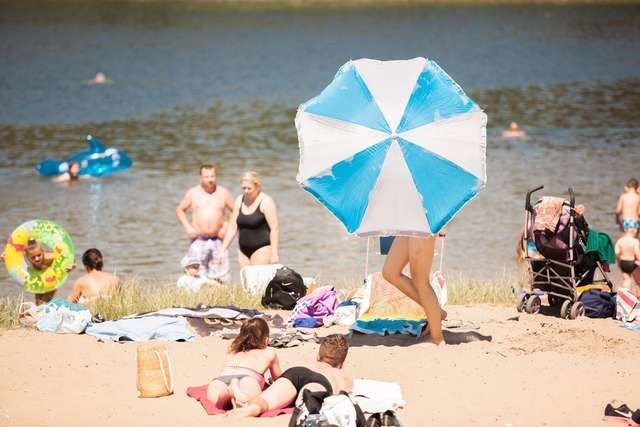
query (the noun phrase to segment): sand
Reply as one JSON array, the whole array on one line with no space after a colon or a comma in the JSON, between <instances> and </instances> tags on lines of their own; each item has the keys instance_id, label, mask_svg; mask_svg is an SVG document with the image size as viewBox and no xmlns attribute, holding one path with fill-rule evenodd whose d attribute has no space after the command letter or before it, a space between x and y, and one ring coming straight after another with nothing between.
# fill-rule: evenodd
<instances>
[{"instance_id":1,"label":"sand","mask_svg":"<svg viewBox=\"0 0 640 427\"><path fill-rule=\"evenodd\" d=\"M417 342L414 338L398 336L384 337L354 335L345 368L356 377L399 382L407 405L397 413L405 426L439 425L444 426L597 426L611 424L602 421L603 408L612 398L624 401L634 409L640 407L637 381L640 377L640 332L623 329L617 321L584 318L565 320L552 316L519 314L514 308L484 306L448 307L451 324L462 321L464 327L448 329L447 338L450 345L438 347ZM23 426L165 426L188 425L255 426L287 426L288 416L266 419L234 420L220 416L207 416L196 401L184 395L188 386L204 384L217 373L229 342L217 337L200 338L190 343L169 342L168 347L175 374L175 393L163 398L138 398L136 387L136 343L99 342L94 337L83 335L60 335L22 328L0 331L0 425ZM302 346L277 351L285 368L313 358L318 345L308 343ZM346 331L336 326L317 330L320 335Z\"/></svg>"}]
</instances>

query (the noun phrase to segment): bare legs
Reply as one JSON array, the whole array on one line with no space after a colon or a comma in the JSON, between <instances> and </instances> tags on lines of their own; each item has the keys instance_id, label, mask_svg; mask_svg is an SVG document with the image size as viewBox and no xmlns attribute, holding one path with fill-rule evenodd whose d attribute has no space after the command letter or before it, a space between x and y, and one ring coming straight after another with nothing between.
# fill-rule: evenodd
<instances>
[{"instance_id":1,"label":"bare legs","mask_svg":"<svg viewBox=\"0 0 640 427\"><path fill-rule=\"evenodd\" d=\"M253 398L259 395L262 391L258 382L254 377L247 376L239 379L237 378L232 379L229 387L223 382L219 380L213 380L209 385L207 389L207 398L219 408L223 409L228 407L230 402L235 406L244 406Z\"/></svg>"},{"instance_id":2,"label":"bare legs","mask_svg":"<svg viewBox=\"0 0 640 427\"><path fill-rule=\"evenodd\" d=\"M278 378L274 383L257 396L249 400L247 406L236 408L228 414L240 418L249 417L257 417L262 413L271 410L287 407L296 399L297 393L296 389L288 379L284 378Z\"/></svg>"},{"instance_id":3,"label":"bare legs","mask_svg":"<svg viewBox=\"0 0 640 427\"><path fill-rule=\"evenodd\" d=\"M207 397L211 402L215 403L216 407L223 409L228 406L232 396L230 390L224 382L216 380L213 380L209 385L207 389Z\"/></svg>"},{"instance_id":4,"label":"bare legs","mask_svg":"<svg viewBox=\"0 0 640 427\"><path fill-rule=\"evenodd\" d=\"M429 282L429 275L433 259L435 242L435 236L417 237L397 236L394 240L384 265L382 274L385 279L422 307L428 320L431 341L436 345L444 342L442 331L442 313L436 296ZM411 279L401 272L408 263L410 267Z\"/></svg>"}]
</instances>

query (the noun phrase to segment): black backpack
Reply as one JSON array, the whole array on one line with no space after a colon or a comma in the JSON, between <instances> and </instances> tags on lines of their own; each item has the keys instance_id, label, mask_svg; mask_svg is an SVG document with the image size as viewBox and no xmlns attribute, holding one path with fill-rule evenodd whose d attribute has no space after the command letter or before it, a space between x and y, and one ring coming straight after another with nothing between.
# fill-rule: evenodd
<instances>
[{"instance_id":1,"label":"black backpack","mask_svg":"<svg viewBox=\"0 0 640 427\"><path fill-rule=\"evenodd\" d=\"M268 283L261 301L262 305L266 308L292 310L295 306L296 302L302 297L306 295L307 289L300 274L293 270L287 267L281 267L276 272L273 279Z\"/></svg>"}]
</instances>

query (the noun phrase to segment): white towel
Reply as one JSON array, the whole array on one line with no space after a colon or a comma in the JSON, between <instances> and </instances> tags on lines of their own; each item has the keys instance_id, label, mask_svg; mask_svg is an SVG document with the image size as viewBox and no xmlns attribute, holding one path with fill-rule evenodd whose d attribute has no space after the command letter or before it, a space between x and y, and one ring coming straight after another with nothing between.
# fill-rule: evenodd
<instances>
[{"instance_id":1,"label":"white towel","mask_svg":"<svg viewBox=\"0 0 640 427\"><path fill-rule=\"evenodd\" d=\"M381 413L390 410L394 411L399 408L407 404L403 398L400 386L397 382L389 382L366 379L354 379L353 390L351 394L352 400L357 403L364 412L369 413Z\"/></svg>"}]
</instances>

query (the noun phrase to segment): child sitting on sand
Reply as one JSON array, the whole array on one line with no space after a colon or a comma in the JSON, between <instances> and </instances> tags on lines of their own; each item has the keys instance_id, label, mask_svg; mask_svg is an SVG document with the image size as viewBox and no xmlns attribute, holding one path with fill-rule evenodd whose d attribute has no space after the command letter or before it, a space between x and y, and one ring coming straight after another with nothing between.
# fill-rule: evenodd
<instances>
[{"instance_id":1,"label":"child sitting on sand","mask_svg":"<svg viewBox=\"0 0 640 427\"><path fill-rule=\"evenodd\" d=\"M638 296L640 293L635 281L632 277L632 274L637 267L636 261L640 260L640 243L637 237L638 229L634 228L627 228L623 236L618 239L615 245L615 251L619 267L622 273L623 279L622 287L629 289Z\"/></svg>"},{"instance_id":2,"label":"child sitting on sand","mask_svg":"<svg viewBox=\"0 0 640 427\"><path fill-rule=\"evenodd\" d=\"M177 287L182 288L189 292L198 292L207 281L206 277L200 273L200 261L198 258L187 255L182 259L181 264L184 270L184 274L180 276L177 282Z\"/></svg>"},{"instance_id":3,"label":"child sitting on sand","mask_svg":"<svg viewBox=\"0 0 640 427\"><path fill-rule=\"evenodd\" d=\"M273 349L268 348L269 332L269 327L265 319L255 317L245 321L242 325L239 334L231 344L228 351L229 356L222 369L219 376L213 379L207 388L207 398L219 408L227 408L231 405L244 406L251 399L259 395L266 385L264 374L269 369L271 380L275 379L280 376L281 370L278 357Z\"/></svg>"}]
</instances>

